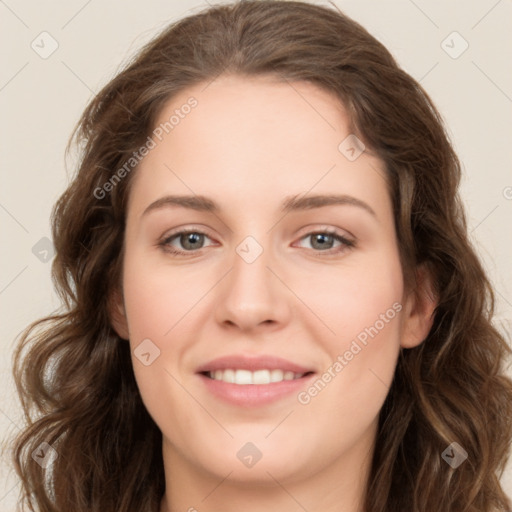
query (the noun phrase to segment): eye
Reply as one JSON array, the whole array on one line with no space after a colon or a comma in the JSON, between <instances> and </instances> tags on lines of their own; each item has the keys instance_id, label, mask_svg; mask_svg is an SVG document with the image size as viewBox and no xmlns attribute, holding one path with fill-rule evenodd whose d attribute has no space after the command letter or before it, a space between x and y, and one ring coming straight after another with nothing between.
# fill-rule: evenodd
<instances>
[{"instance_id":1,"label":"eye","mask_svg":"<svg viewBox=\"0 0 512 512\"><path fill-rule=\"evenodd\" d=\"M211 239L206 234L198 230L189 230L187 231L180 231L164 238L159 244L165 251L174 254L184 254L196 252L204 247L205 238ZM177 249L173 242L176 242L182 247Z\"/></svg>"},{"instance_id":2,"label":"eye","mask_svg":"<svg viewBox=\"0 0 512 512\"><path fill-rule=\"evenodd\" d=\"M166 252L176 255L191 255L197 253L206 246L204 245L205 239L212 240L207 234L199 230L183 230L165 237L158 245ZM326 255L337 254L347 249L355 246L355 242L338 233L336 230L322 230L311 232L302 237L300 240L311 240L310 248L318 252L326 253ZM179 247L175 247L177 243Z\"/></svg>"},{"instance_id":3,"label":"eye","mask_svg":"<svg viewBox=\"0 0 512 512\"><path fill-rule=\"evenodd\" d=\"M318 252L325 252L328 254L338 253L355 246L355 242L338 233L334 230L323 230L308 233L308 234L301 238L301 240L310 240L311 242L310 247ZM333 247L336 243L340 244L336 247Z\"/></svg>"}]
</instances>

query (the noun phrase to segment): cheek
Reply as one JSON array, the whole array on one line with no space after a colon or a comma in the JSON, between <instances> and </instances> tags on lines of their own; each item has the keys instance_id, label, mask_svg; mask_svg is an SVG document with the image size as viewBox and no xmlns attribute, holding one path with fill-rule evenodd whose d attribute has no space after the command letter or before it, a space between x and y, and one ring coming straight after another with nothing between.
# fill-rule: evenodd
<instances>
[{"instance_id":1,"label":"cheek","mask_svg":"<svg viewBox=\"0 0 512 512\"><path fill-rule=\"evenodd\" d=\"M392 305L401 302L403 294L403 277L398 255L395 249L391 246L388 251L383 251L364 254L347 260L347 263L338 266L320 265L294 274L294 290L312 312L316 314L317 328L322 328L324 333L322 339L329 340L329 345L337 350L342 349L345 343L376 323L381 326L381 315L388 313L393 319L397 310ZM291 274L288 279L292 279Z\"/></svg>"},{"instance_id":2,"label":"cheek","mask_svg":"<svg viewBox=\"0 0 512 512\"><path fill-rule=\"evenodd\" d=\"M126 311L130 333L130 341L134 344L145 338L153 338L161 343L171 337L173 332L179 328L179 323L208 290L210 286L193 270L180 267L171 270L163 266L148 265L144 257L133 254L125 260L124 294Z\"/></svg>"},{"instance_id":3,"label":"cheek","mask_svg":"<svg viewBox=\"0 0 512 512\"><path fill-rule=\"evenodd\" d=\"M170 341L172 341L172 355L179 357L183 350L180 341L181 337L177 335L182 324L180 322L197 299L198 290L193 286L186 286L180 282L180 272L170 273L161 268L147 264L147 259L133 249L125 258L123 284L124 300L129 332L129 339L135 376L143 399L149 410L159 408L158 400L161 396L162 386L169 386L173 379L165 370L174 373L174 369L167 364ZM142 353L150 355L142 357Z\"/></svg>"},{"instance_id":4,"label":"cheek","mask_svg":"<svg viewBox=\"0 0 512 512\"><path fill-rule=\"evenodd\" d=\"M169 269L147 264L147 258L133 250L129 257L125 258L123 287L126 313L128 321L133 370L143 403L157 425L172 437L184 435L181 431L185 420L176 423L174 411L186 411L190 406L186 394L180 386L181 378L176 367L186 349L186 338L182 331L187 319L187 314L196 302L201 291L197 286L191 286L192 278L178 271L170 272ZM140 357L145 353L149 353L149 357ZM138 348L145 346L144 351Z\"/></svg>"},{"instance_id":5,"label":"cheek","mask_svg":"<svg viewBox=\"0 0 512 512\"><path fill-rule=\"evenodd\" d=\"M329 361L323 370L311 384L296 397L304 416L311 418L324 418L329 423L326 432L306 432L304 442L320 447L318 456L327 461L357 443L361 436L375 427L379 413L389 392L395 370L400 347L400 318L401 304L397 302L391 303L392 293L381 295L381 300L374 299L373 304L347 304L346 314L354 313L351 318L340 320L336 325L338 335L327 338L324 347L329 355ZM321 435L326 435L327 430L335 440L333 444L323 443L319 439Z\"/></svg>"},{"instance_id":6,"label":"cheek","mask_svg":"<svg viewBox=\"0 0 512 512\"><path fill-rule=\"evenodd\" d=\"M397 252L390 248L389 252L367 257L366 261L339 270L317 273L315 280L311 276L302 283L303 289L307 295L309 308L317 313L322 322L311 320L309 328L318 334L316 338L329 356L329 360L319 380L298 399L304 405L311 406L315 414L327 410L335 410L341 414L334 414L335 421L343 422L342 410L354 412L360 425L371 421L378 412L386 396L393 377L400 348L403 283L402 272Z\"/></svg>"}]
</instances>

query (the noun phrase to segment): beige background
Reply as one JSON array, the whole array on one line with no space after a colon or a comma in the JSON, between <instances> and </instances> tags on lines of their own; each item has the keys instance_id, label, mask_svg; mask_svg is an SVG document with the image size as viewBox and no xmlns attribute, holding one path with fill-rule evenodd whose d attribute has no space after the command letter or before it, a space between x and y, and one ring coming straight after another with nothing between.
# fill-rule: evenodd
<instances>
[{"instance_id":1,"label":"beige background","mask_svg":"<svg viewBox=\"0 0 512 512\"><path fill-rule=\"evenodd\" d=\"M96 91L111 78L130 55L170 21L200 10L207 3L193 0L168 1L154 0L123 2L108 0L59 0L40 2L33 0L0 0L0 28L2 64L0 71L0 98L2 137L0 208L1 242L0 306L2 317L0 343L2 354L0 361L0 435L4 438L17 430L22 423L11 376L11 357L14 338L31 321L49 313L59 305L50 280L50 262L42 262L31 250L44 237L50 237L49 217L52 206L69 180L64 161L64 148L78 116ZM510 225L512 218L512 76L509 69L512 58L512 4L510 0L447 1L437 0L337 0L338 7L363 25L390 49L402 66L424 86L444 116L465 171L462 192L466 203L471 236L491 276L498 298L496 322L503 331L511 332L512 293L512 241ZM18 487L6 460L0 466L0 512L14 512ZM512 472L510 468L503 479L508 494L512 496ZM52 44L59 47L45 59L39 55L52 49Z\"/></svg>"}]
</instances>

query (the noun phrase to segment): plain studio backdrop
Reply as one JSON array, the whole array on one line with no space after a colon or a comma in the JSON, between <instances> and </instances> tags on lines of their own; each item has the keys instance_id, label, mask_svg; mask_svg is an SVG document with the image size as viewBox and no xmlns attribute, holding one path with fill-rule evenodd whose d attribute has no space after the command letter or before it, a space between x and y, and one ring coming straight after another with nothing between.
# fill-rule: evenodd
<instances>
[{"instance_id":1,"label":"plain studio backdrop","mask_svg":"<svg viewBox=\"0 0 512 512\"><path fill-rule=\"evenodd\" d=\"M118 72L129 56L170 22L201 10L208 4L197 0L152 0L124 2L109 0L58 0L42 2L22 0L0 0L0 23L2 66L0 72L0 93L2 144L0 204L1 244L0 304L2 317L0 342L2 351L0 362L0 429L2 439L13 434L23 422L11 374L11 359L15 337L32 321L50 313L60 305L49 278L52 252L49 218L52 206L63 191L73 170L73 161L68 161L68 173L64 159L65 144L79 116L92 96ZM430 0L336 0L337 7L365 27L389 49L403 68L423 85L442 114L463 166L462 196L465 201L472 240L482 258L497 292L496 325L504 332L511 333L512 291L512 241L510 224L512 219L512 75L509 70L512 59L512 2L508 0L481 0L473 2ZM3 460L0 466L0 512L14 511L18 493L18 485L9 461ZM507 494L512 495L512 468L511 464L503 479Z\"/></svg>"}]
</instances>

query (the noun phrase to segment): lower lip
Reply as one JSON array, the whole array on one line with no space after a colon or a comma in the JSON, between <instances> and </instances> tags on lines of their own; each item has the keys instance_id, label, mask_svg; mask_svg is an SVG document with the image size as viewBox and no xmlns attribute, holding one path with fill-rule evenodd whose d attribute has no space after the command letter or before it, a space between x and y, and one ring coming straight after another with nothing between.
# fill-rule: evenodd
<instances>
[{"instance_id":1,"label":"lower lip","mask_svg":"<svg viewBox=\"0 0 512 512\"><path fill-rule=\"evenodd\" d=\"M221 399L234 405L241 407L252 407L265 405L276 401L294 393L298 393L315 374L312 374L296 379L266 384L254 384L240 385L212 379L202 374L198 374L201 379L207 388L212 394Z\"/></svg>"}]
</instances>

